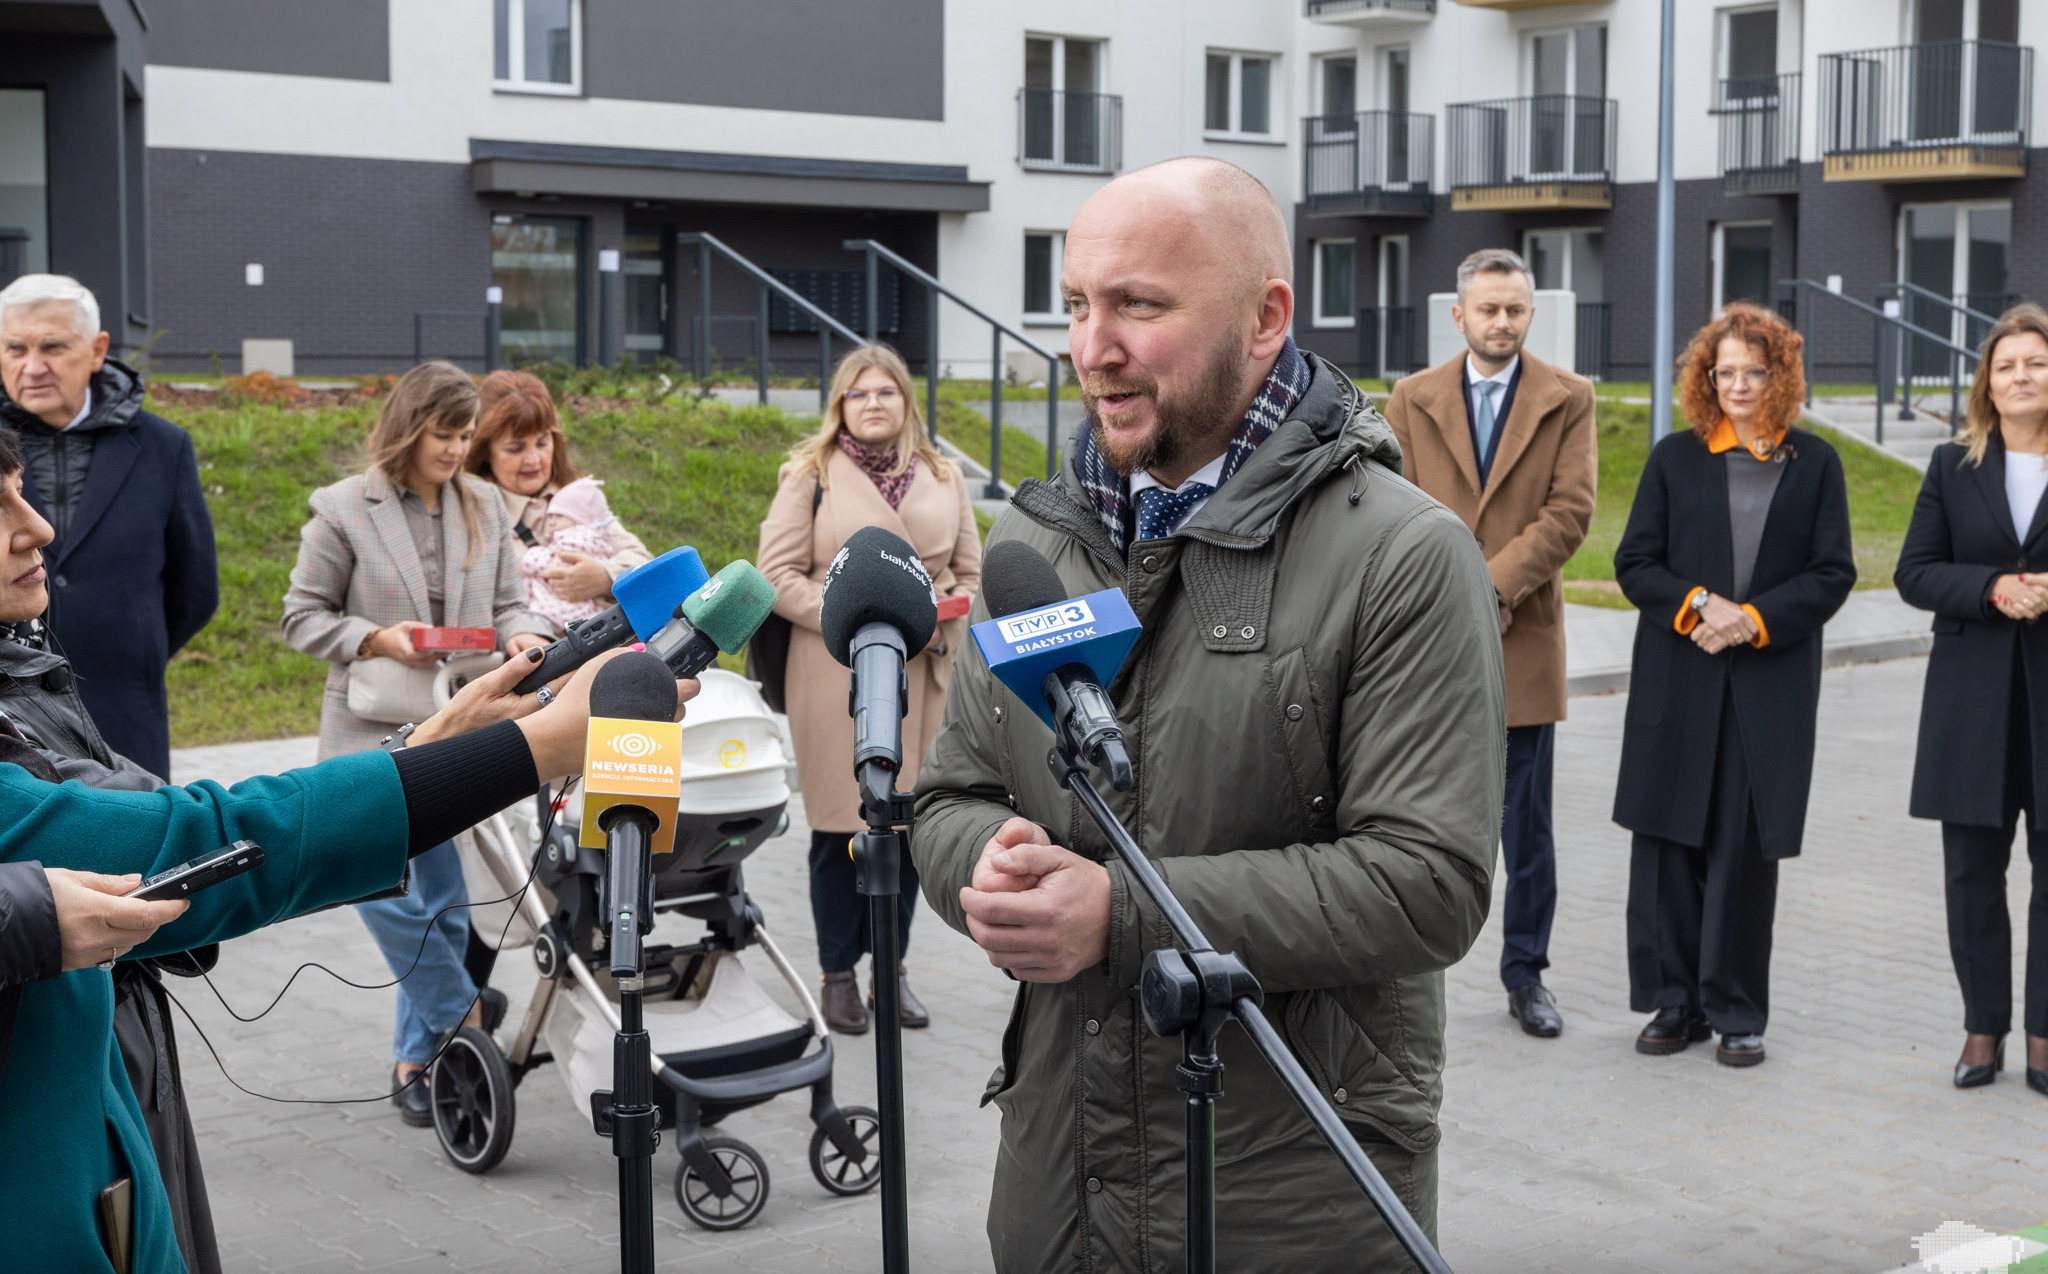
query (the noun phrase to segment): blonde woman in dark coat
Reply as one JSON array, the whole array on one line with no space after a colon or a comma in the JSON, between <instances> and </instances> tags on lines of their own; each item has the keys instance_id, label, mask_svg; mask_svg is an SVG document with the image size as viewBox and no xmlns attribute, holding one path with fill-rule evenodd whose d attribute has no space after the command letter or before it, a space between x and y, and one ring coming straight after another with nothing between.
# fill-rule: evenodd
<instances>
[{"instance_id":1,"label":"blonde woman in dark coat","mask_svg":"<svg viewBox=\"0 0 2048 1274\"><path fill-rule=\"evenodd\" d=\"M413 649L412 630L424 626L492 627L508 656L544 643L552 627L525 609L526 590L503 501L491 486L460 471L476 426L478 395L470 376L448 363L427 363L406 374L388 397L368 443L367 471L314 492L284 610L282 633L292 647L329 662L320 736L320 759L374 747L396 724L359 718L348 708L351 667L381 657L414 667L431 667L438 655ZM492 1027L464 965L469 920L456 905L467 900L460 863L452 840L414 858L410 894L357 906L400 984L394 1041L396 1102L406 1123L423 1127L432 1121L424 1084L409 1083L432 1057L441 1034L466 1021ZM503 997L490 991L491 1008L501 1014Z\"/></svg>"}]
</instances>

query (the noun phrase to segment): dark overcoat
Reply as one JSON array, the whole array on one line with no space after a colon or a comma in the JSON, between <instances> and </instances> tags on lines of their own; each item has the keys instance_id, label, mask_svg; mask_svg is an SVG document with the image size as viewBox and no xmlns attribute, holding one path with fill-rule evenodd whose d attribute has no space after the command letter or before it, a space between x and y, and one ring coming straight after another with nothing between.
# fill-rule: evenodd
<instances>
[{"instance_id":1,"label":"dark overcoat","mask_svg":"<svg viewBox=\"0 0 2048 1274\"><path fill-rule=\"evenodd\" d=\"M205 626L219 600L215 542L191 440L183 429L145 410L141 379L112 361L94 377L91 425L100 431L87 476L65 535L44 551L51 600L45 619L76 673L85 705L111 749L161 777L169 777L168 715L165 670L170 657ZM23 471L23 494L44 518L51 517L50 493L37 490L31 471Z\"/></svg>"},{"instance_id":2,"label":"dark overcoat","mask_svg":"<svg viewBox=\"0 0 2048 1274\"><path fill-rule=\"evenodd\" d=\"M1673 624L1695 586L1728 598L1734 590L1734 561L1725 460L1689 431L1669 436L1652 449L1614 562L1617 581L1639 615L1614 819L1633 831L1697 847L1705 842L1714 771L1713 754L1725 694L1733 697L1765 858L1783 859L1799 853L1811 778L1822 658L1822 626L1843 604L1855 581L1845 480L1835 449L1810 432L1793 429L1785 444L1791 451L1768 511L1747 601L1761 615L1769 642L1708 655Z\"/></svg>"},{"instance_id":3,"label":"dark overcoat","mask_svg":"<svg viewBox=\"0 0 2048 1274\"><path fill-rule=\"evenodd\" d=\"M1903 600L1933 613L1933 647L1927 668L1910 805L1911 816L1993 828L2002 824L2009 702L2014 694L2026 697L2031 725L2034 809L2048 812L2048 651L2048 624L2019 622L2000 614L1990 602L1991 585L1999 574L2048 571L2048 500L2037 509L2028 528L2015 528L2005 491L2006 451L1995 433L1980 465L1967 465L1962 444L1943 444L1933 454L1898 561L1894 581ZM2025 669L2025 684L2013 685L2015 650ZM2028 685L2043 687L2043 693L2028 694Z\"/></svg>"}]
</instances>

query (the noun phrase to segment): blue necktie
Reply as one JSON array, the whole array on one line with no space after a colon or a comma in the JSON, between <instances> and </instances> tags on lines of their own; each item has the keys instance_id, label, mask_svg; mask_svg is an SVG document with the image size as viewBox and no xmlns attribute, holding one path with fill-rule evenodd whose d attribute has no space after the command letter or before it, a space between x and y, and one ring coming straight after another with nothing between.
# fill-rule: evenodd
<instances>
[{"instance_id":1,"label":"blue necktie","mask_svg":"<svg viewBox=\"0 0 2048 1274\"><path fill-rule=\"evenodd\" d=\"M1476 387L1479 395L1479 401L1475 414L1475 429L1478 450L1477 461L1484 468L1496 422L1493 393L1501 387L1498 381L1486 380L1478 383Z\"/></svg>"},{"instance_id":2,"label":"blue necktie","mask_svg":"<svg viewBox=\"0 0 2048 1274\"><path fill-rule=\"evenodd\" d=\"M1214 493L1215 487L1199 482L1186 483L1178 492L1154 486L1141 489L1136 496L1136 541L1167 537L1187 513L1190 507Z\"/></svg>"}]
</instances>

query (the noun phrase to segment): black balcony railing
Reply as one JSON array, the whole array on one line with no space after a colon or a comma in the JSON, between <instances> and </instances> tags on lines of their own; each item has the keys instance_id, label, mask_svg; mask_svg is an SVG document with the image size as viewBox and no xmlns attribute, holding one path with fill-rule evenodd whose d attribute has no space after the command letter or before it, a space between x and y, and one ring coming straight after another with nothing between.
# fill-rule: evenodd
<instances>
[{"instance_id":1,"label":"black balcony railing","mask_svg":"<svg viewBox=\"0 0 2048 1274\"><path fill-rule=\"evenodd\" d=\"M1719 117L1720 166L1728 193L1758 193L1795 190L1798 182L1801 74L1795 72L1780 75L1728 77L1721 80L1713 112Z\"/></svg>"},{"instance_id":2,"label":"black balcony railing","mask_svg":"<svg viewBox=\"0 0 2048 1274\"><path fill-rule=\"evenodd\" d=\"M1380 12L1395 14L1434 15L1437 8L1436 0L1305 0L1305 15L1310 18L1332 17L1339 18L1357 14Z\"/></svg>"},{"instance_id":3,"label":"black balcony railing","mask_svg":"<svg viewBox=\"0 0 2048 1274\"><path fill-rule=\"evenodd\" d=\"M1121 162L1121 97L1102 93L1061 91L1027 87L1018 92L1019 161L1026 169L1097 173L1116 172Z\"/></svg>"},{"instance_id":4,"label":"black balcony railing","mask_svg":"<svg viewBox=\"0 0 2048 1274\"><path fill-rule=\"evenodd\" d=\"M1389 379L1411 373L1421 368L1420 353L1422 348L1417 311L1413 306L1364 307L1358 311L1357 332L1358 336L1357 373L1360 377Z\"/></svg>"},{"instance_id":5,"label":"black balcony railing","mask_svg":"<svg viewBox=\"0 0 2048 1274\"><path fill-rule=\"evenodd\" d=\"M1578 302L1576 308L1575 353L1575 371L1582 376L1598 380L1609 380L1612 375L1611 338L1612 304L1604 302Z\"/></svg>"},{"instance_id":6,"label":"black balcony railing","mask_svg":"<svg viewBox=\"0 0 2048 1274\"><path fill-rule=\"evenodd\" d=\"M1565 95L1541 95L1450 105L1446 109L1448 184L1454 189L1541 183L1611 183L1614 171L1616 138L1616 103L1610 99Z\"/></svg>"},{"instance_id":7,"label":"black balcony railing","mask_svg":"<svg viewBox=\"0 0 2048 1274\"><path fill-rule=\"evenodd\" d=\"M2024 155L2030 123L2033 49L2001 42L1952 40L1820 56L1819 134L1822 156L1976 147Z\"/></svg>"},{"instance_id":8,"label":"black balcony railing","mask_svg":"<svg viewBox=\"0 0 2048 1274\"><path fill-rule=\"evenodd\" d=\"M1429 212L1434 150L1434 116L1408 112L1371 111L1348 115L1312 116L1304 120L1304 189L1311 211L1400 212L1423 216Z\"/></svg>"}]
</instances>

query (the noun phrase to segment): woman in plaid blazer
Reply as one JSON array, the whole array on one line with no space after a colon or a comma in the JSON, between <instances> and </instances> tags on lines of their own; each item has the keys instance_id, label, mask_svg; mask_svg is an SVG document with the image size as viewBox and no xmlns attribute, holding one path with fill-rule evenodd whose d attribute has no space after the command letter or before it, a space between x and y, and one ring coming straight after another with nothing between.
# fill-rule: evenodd
<instances>
[{"instance_id":1,"label":"woman in plaid blazer","mask_svg":"<svg viewBox=\"0 0 2048 1274\"><path fill-rule=\"evenodd\" d=\"M525 610L526 592L504 503L487 484L460 473L476 424L479 394L468 375L448 363L427 363L406 374L388 397L368 443L368 470L315 492L284 607L282 634L295 649L329 661L320 738L320 759L373 747L394 724L365 720L349 711L348 690L352 665L381 657L419 668L431 666L439 656L413 649L411 629L426 626L492 627L507 655L544 643L551 630L547 621ZM452 841L414 858L410 894L357 906L400 983L394 1040L396 1101L406 1122L421 1127L432 1122L424 1084L410 1083L434 1054L441 1036L466 1020L494 1027L486 1008L502 1013L502 996L487 991L482 998L463 965L469 922L457 905L467 900L459 860Z\"/></svg>"}]
</instances>

